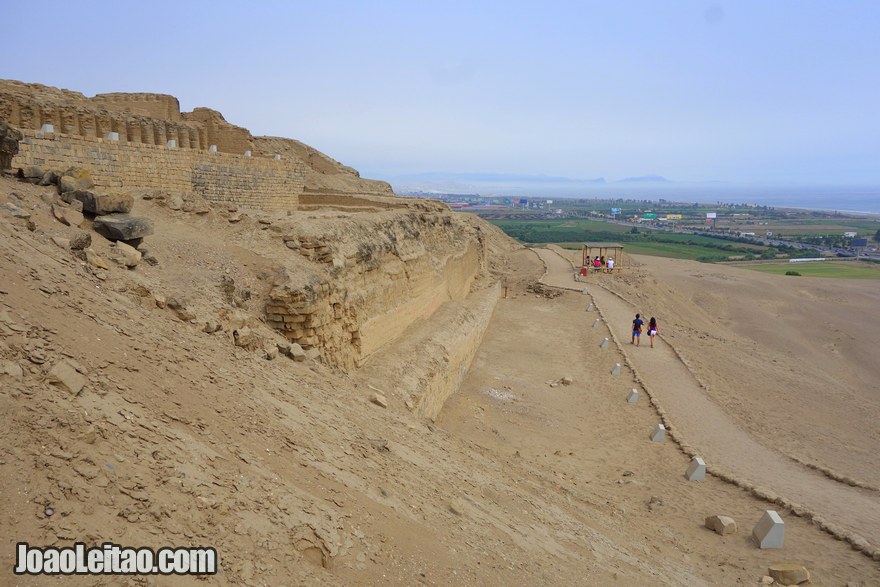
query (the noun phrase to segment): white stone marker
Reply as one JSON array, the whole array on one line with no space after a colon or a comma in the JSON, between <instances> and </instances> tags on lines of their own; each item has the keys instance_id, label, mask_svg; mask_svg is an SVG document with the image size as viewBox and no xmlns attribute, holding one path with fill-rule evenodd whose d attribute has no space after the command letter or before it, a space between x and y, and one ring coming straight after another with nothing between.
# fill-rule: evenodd
<instances>
[{"instance_id":1,"label":"white stone marker","mask_svg":"<svg viewBox=\"0 0 880 587\"><path fill-rule=\"evenodd\" d=\"M603 349L607 349L609 345L609 340L606 336L600 345L600 348Z\"/></svg>"},{"instance_id":2,"label":"white stone marker","mask_svg":"<svg viewBox=\"0 0 880 587\"><path fill-rule=\"evenodd\" d=\"M166 143L166 147L171 148L177 148L177 141L174 139L168 139Z\"/></svg>"},{"instance_id":3,"label":"white stone marker","mask_svg":"<svg viewBox=\"0 0 880 587\"><path fill-rule=\"evenodd\" d=\"M214 153L218 152L218 150L217 145L210 145L208 151Z\"/></svg>"},{"instance_id":4,"label":"white stone marker","mask_svg":"<svg viewBox=\"0 0 880 587\"><path fill-rule=\"evenodd\" d=\"M665 426L662 424L658 424L657 427L651 435L650 438L652 442L663 442L665 439Z\"/></svg>"},{"instance_id":5,"label":"white stone marker","mask_svg":"<svg viewBox=\"0 0 880 587\"><path fill-rule=\"evenodd\" d=\"M588 313L593 311L594 306L591 302L587 308Z\"/></svg>"},{"instance_id":6,"label":"white stone marker","mask_svg":"<svg viewBox=\"0 0 880 587\"><path fill-rule=\"evenodd\" d=\"M106 141L107 140L114 141L119 141L119 133L117 132L107 132L105 136Z\"/></svg>"},{"instance_id":7,"label":"white stone marker","mask_svg":"<svg viewBox=\"0 0 880 587\"><path fill-rule=\"evenodd\" d=\"M252 156L252 152L249 150L248 150L244 152L244 156L246 157L250 157Z\"/></svg>"},{"instance_id":8,"label":"white stone marker","mask_svg":"<svg viewBox=\"0 0 880 587\"><path fill-rule=\"evenodd\" d=\"M41 128L41 132L47 134L54 134L54 125L46 123L44 123Z\"/></svg>"},{"instance_id":9,"label":"white stone marker","mask_svg":"<svg viewBox=\"0 0 880 587\"><path fill-rule=\"evenodd\" d=\"M700 481L705 479L706 467L705 463L701 457L695 456L692 459L686 473L686 479L693 481Z\"/></svg>"},{"instance_id":10,"label":"white stone marker","mask_svg":"<svg viewBox=\"0 0 880 587\"><path fill-rule=\"evenodd\" d=\"M276 159L274 160L281 160L281 154L277 153L276 153L274 158Z\"/></svg>"},{"instance_id":11,"label":"white stone marker","mask_svg":"<svg viewBox=\"0 0 880 587\"><path fill-rule=\"evenodd\" d=\"M588 289L585 287L582 291L582 295L589 295L588 293Z\"/></svg>"},{"instance_id":12,"label":"white stone marker","mask_svg":"<svg viewBox=\"0 0 880 587\"><path fill-rule=\"evenodd\" d=\"M621 369L621 365L618 363L616 363L614 368L612 369L611 373L614 377L620 375Z\"/></svg>"},{"instance_id":13,"label":"white stone marker","mask_svg":"<svg viewBox=\"0 0 880 587\"><path fill-rule=\"evenodd\" d=\"M597 328L600 324L600 319L597 318L594 322L593 324L593 328Z\"/></svg>"},{"instance_id":14,"label":"white stone marker","mask_svg":"<svg viewBox=\"0 0 880 587\"><path fill-rule=\"evenodd\" d=\"M638 390L636 389L632 389L627 398L627 402L630 403L637 403L639 396Z\"/></svg>"},{"instance_id":15,"label":"white stone marker","mask_svg":"<svg viewBox=\"0 0 880 587\"><path fill-rule=\"evenodd\" d=\"M784 541L784 522L776 511L767 509L761 519L755 527L752 534L760 549L777 548L782 548Z\"/></svg>"}]
</instances>

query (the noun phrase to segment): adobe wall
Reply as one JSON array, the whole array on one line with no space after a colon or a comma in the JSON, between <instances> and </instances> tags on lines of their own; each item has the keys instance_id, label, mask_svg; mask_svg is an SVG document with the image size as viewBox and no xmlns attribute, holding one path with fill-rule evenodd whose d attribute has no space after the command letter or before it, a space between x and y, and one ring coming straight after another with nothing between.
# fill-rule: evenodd
<instances>
[{"instance_id":1,"label":"adobe wall","mask_svg":"<svg viewBox=\"0 0 880 587\"><path fill-rule=\"evenodd\" d=\"M486 271L488 251L479 227L462 218L424 204L425 210L388 210L377 213L362 213L355 219L333 219L324 226L314 220L307 223L289 218L285 243L307 259L327 268L328 277L276 287L270 294L266 309L268 323L305 348L318 347L327 362L348 367L361 365L380 350L400 339L411 326L426 321L449 302L461 302L467 298L476 279Z\"/></svg>"},{"instance_id":2,"label":"adobe wall","mask_svg":"<svg viewBox=\"0 0 880 587\"><path fill-rule=\"evenodd\" d=\"M63 171L74 165L88 169L96 186L100 188L159 188L170 191L194 191L211 202L236 204L241 207L285 211L297 208L304 181L303 162L289 161L180 148L169 148L163 145L114 141L86 136L72 136L59 133L41 138L42 133L22 128L23 139L19 144L19 152L12 160L13 169L35 165L47 170Z\"/></svg>"},{"instance_id":3,"label":"adobe wall","mask_svg":"<svg viewBox=\"0 0 880 587\"><path fill-rule=\"evenodd\" d=\"M96 95L89 100L110 109L153 118L177 122L182 120L178 99L171 95L146 93L106 93Z\"/></svg>"},{"instance_id":4,"label":"adobe wall","mask_svg":"<svg viewBox=\"0 0 880 587\"><path fill-rule=\"evenodd\" d=\"M297 193L310 194L313 200L370 195L393 197L393 191L387 182L361 178L357 171L298 141L274 137L253 137L248 129L228 123L220 112L204 107L195 108L192 112L181 112L178 98L165 94L143 93L105 93L89 98L81 93L47 86L0 79L0 117L16 128L38 132L45 124L53 125L55 133L88 138L105 138L110 133L117 133L120 143L166 146L172 139L178 148L207 151L212 145L218 152L240 155L250 152L256 158L262 157L301 162L304 173L304 187ZM336 206L354 207L338 201Z\"/></svg>"}]
</instances>

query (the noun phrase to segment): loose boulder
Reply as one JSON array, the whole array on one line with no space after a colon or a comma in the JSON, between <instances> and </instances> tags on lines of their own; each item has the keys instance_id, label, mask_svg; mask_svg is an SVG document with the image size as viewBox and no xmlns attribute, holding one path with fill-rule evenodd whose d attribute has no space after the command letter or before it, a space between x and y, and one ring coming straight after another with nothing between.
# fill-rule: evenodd
<instances>
[{"instance_id":1,"label":"loose boulder","mask_svg":"<svg viewBox=\"0 0 880 587\"><path fill-rule=\"evenodd\" d=\"M100 269L109 270L109 266L107 262L91 248L87 248L83 250L85 257L86 262L91 266Z\"/></svg>"},{"instance_id":2,"label":"loose boulder","mask_svg":"<svg viewBox=\"0 0 880 587\"><path fill-rule=\"evenodd\" d=\"M140 239L153 234L153 224L151 220L147 218L132 217L127 214L119 214L115 213L97 217L94 221L93 226L95 230L104 236L112 240L130 241L131 240Z\"/></svg>"},{"instance_id":3,"label":"loose boulder","mask_svg":"<svg viewBox=\"0 0 880 587\"><path fill-rule=\"evenodd\" d=\"M248 327L247 326L233 330L233 341L235 345L250 350L255 350L262 347L262 339L253 331Z\"/></svg>"},{"instance_id":4,"label":"loose boulder","mask_svg":"<svg viewBox=\"0 0 880 587\"><path fill-rule=\"evenodd\" d=\"M175 313L179 319L185 322L188 322L196 319L196 314L189 307L185 300L178 298L170 298L167 302L167 307Z\"/></svg>"},{"instance_id":5,"label":"loose boulder","mask_svg":"<svg viewBox=\"0 0 880 587\"><path fill-rule=\"evenodd\" d=\"M121 241L118 241L115 246L118 255L117 260L127 268L132 269L138 265L142 257L140 251Z\"/></svg>"},{"instance_id":6,"label":"loose boulder","mask_svg":"<svg viewBox=\"0 0 880 587\"><path fill-rule=\"evenodd\" d=\"M294 361L299 362L304 362L307 357L306 351L297 343L291 343L289 355Z\"/></svg>"},{"instance_id":7,"label":"loose boulder","mask_svg":"<svg viewBox=\"0 0 880 587\"><path fill-rule=\"evenodd\" d=\"M792 585L796 585L810 581L810 573L803 565L790 563L780 563L769 566L768 575L774 579L779 584L788 586Z\"/></svg>"},{"instance_id":8,"label":"loose boulder","mask_svg":"<svg viewBox=\"0 0 880 587\"><path fill-rule=\"evenodd\" d=\"M79 232L70 239L69 245L72 251L83 250L90 247L92 242L92 238L90 232Z\"/></svg>"},{"instance_id":9,"label":"loose boulder","mask_svg":"<svg viewBox=\"0 0 880 587\"><path fill-rule=\"evenodd\" d=\"M63 206L59 204L52 204L52 210L53 216L59 221L67 226L78 227L84 221L84 217L82 213L70 207Z\"/></svg>"},{"instance_id":10,"label":"loose boulder","mask_svg":"<svg viewBox=\"0 0 880 587\"><path fill-rule=\"evenodd\" d=\"M57 385L65 389L72 394L78 394L82 389L87 381L85 377L76 371L75 367L65 360L55 364L48 374L47 379L49 383Z\"/></svg>"},{"instance_id":11,"label":"loose boulder","mask_svg":"<svg viewBox=\"0 0 880 587\"><path fill-rule=\"evenodd\" d=\"M720 515L713 515L715 516L710 516L705 519L705 527L723 536L724 535L736 533L737 529L736 523L731 517Z\"/></svg>"},{"instance_id":12,"label":"loose boulder","mask_svg":"<svg viewBox=\"0 0 880 587\"><path fill-rule=\"evenodd\" d=\"M83 168L71 167L62 174L58 181L58 189L59 193L63 194L67 192L79 190L89 190L95 187L89 171Z\"/></svg>"},{"instance_id":13,"label":"loose boulder","mask_svg":"<svg viewBox=\"0 0 880 587\"><path fill-rule=\"evenodd\" d=\"M19 171L19 176L25 180L31 183L36 183L40 181L45 173L45 171L40 167L31 165L23 168Z\"/></svg>"},{"instance_id":14,"label":"loose boulder","mask_svg":"<svg viewBox=\"0 0 880 587\"><path fill-rule=\"evenodd\" d=\"M93 214L102 215L117 213L127 214L132 210L133 204L133 198L130 194L124 193L102 193L98 194L87 190L75 190L64 195L69 198L77 200L81 202L84 210Z\"/></svg>"},{"instance_id":15,"label":"loose boulder","mask_svg":"<svg viewBox=\"0 0 880 587\"><path fill-rule=\"evenodd\" d=\"M37 185L44 186L54 185L58 183L59 177L55 172L50 170L45 172L37 184Z\"/></svg>"}]
</instances>

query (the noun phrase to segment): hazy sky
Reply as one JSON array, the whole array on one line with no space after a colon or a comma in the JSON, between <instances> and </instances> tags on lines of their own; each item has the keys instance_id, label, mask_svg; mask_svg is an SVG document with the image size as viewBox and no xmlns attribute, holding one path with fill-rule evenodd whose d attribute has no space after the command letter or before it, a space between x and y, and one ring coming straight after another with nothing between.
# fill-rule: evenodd
<instances>
[{"instance_id":1,"label":"hazy sky","mask_svg":"<svg viewBox=\"0 0 880 587\"><path fill-rule=\"evenodd\" d=\"M118 91L170 93L178 97L184 110L206 105L255 133L296 138L373 177L428 171L516 173L615 179L652 173L683 181L706 180L837 183L880 182L880 1L741 0L721 2L690 0L544 2L424 1L156 2L19 1L3 3L4 56L0 77L63 87L89 94Z\"/></svg>"}]
</instances>

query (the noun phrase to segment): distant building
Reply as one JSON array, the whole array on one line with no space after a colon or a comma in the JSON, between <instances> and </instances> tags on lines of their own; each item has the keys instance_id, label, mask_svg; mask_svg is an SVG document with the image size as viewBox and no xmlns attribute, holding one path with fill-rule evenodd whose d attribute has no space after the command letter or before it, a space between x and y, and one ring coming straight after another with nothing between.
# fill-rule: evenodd
<instances>
[{"instance_id":1,"label":"distant building","mask_svg":"<svg viewBox=\"0 0 880 587\"><path fill-rule=\"evenodd\" d=\"M868 245L868 238L861 238L859 239L854 239L851 244L851 246L855 251L857 255L863 254L865 249Z\"/></svg>"}]
</instances>

